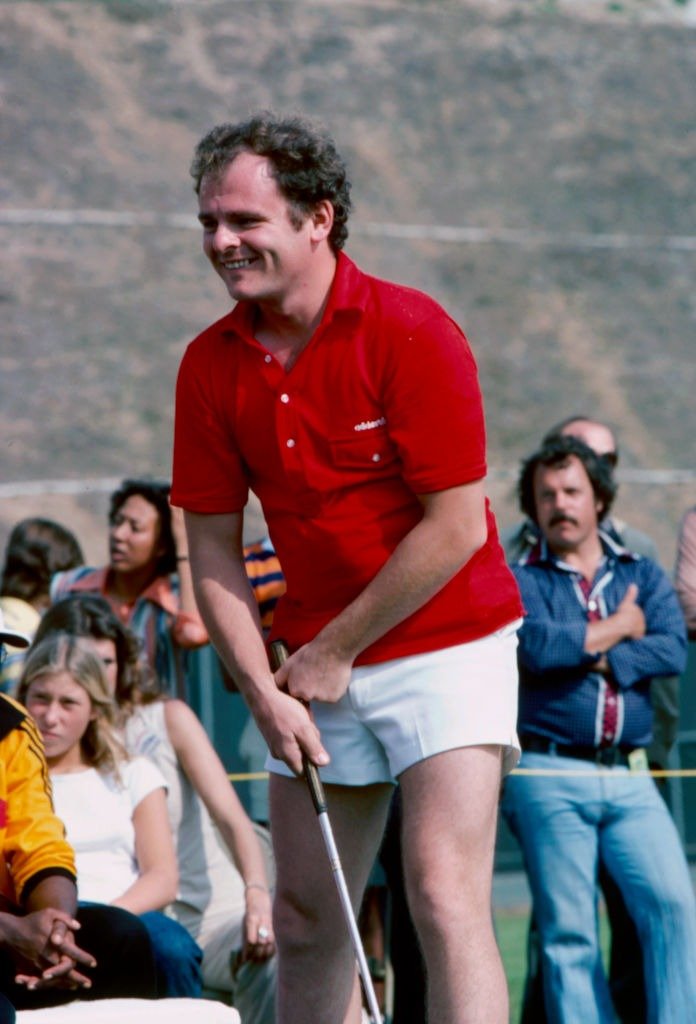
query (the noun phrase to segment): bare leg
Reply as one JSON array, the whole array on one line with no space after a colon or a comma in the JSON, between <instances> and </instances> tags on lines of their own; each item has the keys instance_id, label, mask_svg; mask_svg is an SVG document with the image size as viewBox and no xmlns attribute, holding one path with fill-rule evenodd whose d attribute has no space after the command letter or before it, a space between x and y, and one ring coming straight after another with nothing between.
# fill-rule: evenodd
<instances>
[{"instance_id":1,"label":"bare leg","mask_svg":"<svg viewBox=\"0 0 696 1024\"><path fill-rule=\"evenodd\" d=\"M434 756L408 769L401 777L403 804L403 856L409 902L426 960L428 980L428 1019L435 1024L446 1021L455 1024L508 1024L509 1013L506 981L493 929L491 905L492 871L501 770L501 754L498 746L481 746L456 749Z\"/></svg>"},{"instance_id":2,"label":"bare leg","mask_svg":"<svg viewBox=\"0 0 696 1024\"><path fill-rule=\"evenodd\" d=\"M360 1020L360 999L353 951L318 823L305 783L301 780L272 775L270 787L271 820L277 872L274 924L278 948L278 1024L357 1024ZM347 883L356 913L377 854L392 791L392 786L343 787L326 785L329 814Z\"/></svg>"}]
</instances>

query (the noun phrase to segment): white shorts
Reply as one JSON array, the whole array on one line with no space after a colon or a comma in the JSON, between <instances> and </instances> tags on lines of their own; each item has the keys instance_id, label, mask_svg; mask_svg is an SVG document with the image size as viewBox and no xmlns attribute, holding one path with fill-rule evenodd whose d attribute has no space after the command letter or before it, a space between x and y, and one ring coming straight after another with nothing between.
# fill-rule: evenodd
<instances>
[{"instance_id":1,"label":"white shorts","mask_svg":"<svg viewBox=\"0 0 696 1024\"><path fill-rule=\"evenodd\" d=\"M355 786L394 781L410 766L436 754L461 747L480 745L500 745L503 749L503 773L513 770L521 753L516 732L518 677L516 654L520 619L481 639L432 652L354 668L347 693L336 703L311 701L312 714L332 762L320 770L323 782ZM285 763L269 756L265 766L273 773L290 776L294 775Z\"/></svg>"}]
</instances>

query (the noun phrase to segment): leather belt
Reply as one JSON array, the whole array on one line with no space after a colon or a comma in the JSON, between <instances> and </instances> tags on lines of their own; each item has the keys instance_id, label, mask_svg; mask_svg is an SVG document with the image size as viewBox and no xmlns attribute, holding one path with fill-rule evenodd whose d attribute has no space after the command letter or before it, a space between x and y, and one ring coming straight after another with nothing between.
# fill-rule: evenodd
<instances>
[{"instance_id":1,"label":"leather belt","mask_svg":"<svg viewBox=\"0 0 696 1024\"><path fill-rule=\"evenodd\" d=\"M564 744L539 736L526 734L520 737L521 747L523 751L554 754L588 761L608 767L629 765L629 755L637 748L619 747L595 747L582 745Z\"/></svg>"}]
</instances>

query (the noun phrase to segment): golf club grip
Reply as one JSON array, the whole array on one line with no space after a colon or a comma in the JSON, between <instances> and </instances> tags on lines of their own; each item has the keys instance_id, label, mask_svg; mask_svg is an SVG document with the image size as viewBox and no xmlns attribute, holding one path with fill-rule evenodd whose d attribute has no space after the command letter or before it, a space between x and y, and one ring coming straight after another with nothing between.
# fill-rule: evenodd
<instances>
[{"instance_id":1,"label":"golf club grip","mask_svg":"<svg viewBox=\"0 0 696 1024\"><path fill-rule=\"evenodd\" d=\"M314 763L310 761L306 754L303 754L303 768L306 781L309 788L311 797L317 814L327 813L327 805L324 791L317 767Z\"/></svg>"},{"instance_id":2,"label":"golf club grip","mask_svg":"<svg viewBox=\"0 0 696 1024\"><path fill-rule=\"evenodd\" d=\"M320 814L326 812L327 806L323 787L317 767L304 752L302 758L304 774L316 813ZM270 647L270 655L271 667L275 671L287 660L288 654L287 646L283 640L278 639L271 642Z\"/></svg>"}]
</instances>

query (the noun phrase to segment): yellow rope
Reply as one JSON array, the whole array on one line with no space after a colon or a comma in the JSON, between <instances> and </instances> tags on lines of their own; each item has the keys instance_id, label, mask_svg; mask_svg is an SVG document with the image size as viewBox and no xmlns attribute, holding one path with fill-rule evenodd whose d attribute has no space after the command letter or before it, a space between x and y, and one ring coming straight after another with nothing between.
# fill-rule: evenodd
<instances>
[{"instance_id":1,"label":"yellow rope","mask_svg":"<svg viewBox=\"0 0 696 1024\"><path fill-rule=\"evenodd\" d=\"M609 767L603 768L592 768L562 771L551 769L531 769L521 768L513 769L510 774L524 776L570 777L575 776L595 777L605 775L614 775L614 769ZM637 770L628 772L629 777L641 777L650 776L656 778L696 778L696 769L683 769L659 770ZM229 773L228 777L231 782L264 781L269 777L269 772L255 772L253 773Z\"/></svg>"},{"instance_id":2,"label":"yellow rope","mask_svg":"<svg viewBox=\"0 0 696 1024\"><path fill-rule=\"evenodd\" d=\"M512 770L511 775L561 777L572 776L583 776L614 775L614 769L610 767L598 768L594 769L590 768L564 771L559 771L552 769L532 769L518 768ZM673 770L629 770L627 774L631 777L642 777L649 776L657 778L679 777L688 778L696 777L696 769L675 769Z\"/></svg>"},{"instance_id":3,"label":"yellow rope","mask_svg":"<svg viewBox=\"0 0 696 1024\"><path fill-rule=\"evenodd\" d=\"M269 772L255 772L253 773L229 773L228 777L231 782L237 782L252 781L267 780L269 776Z\"/></svg>"}]
</instances>

